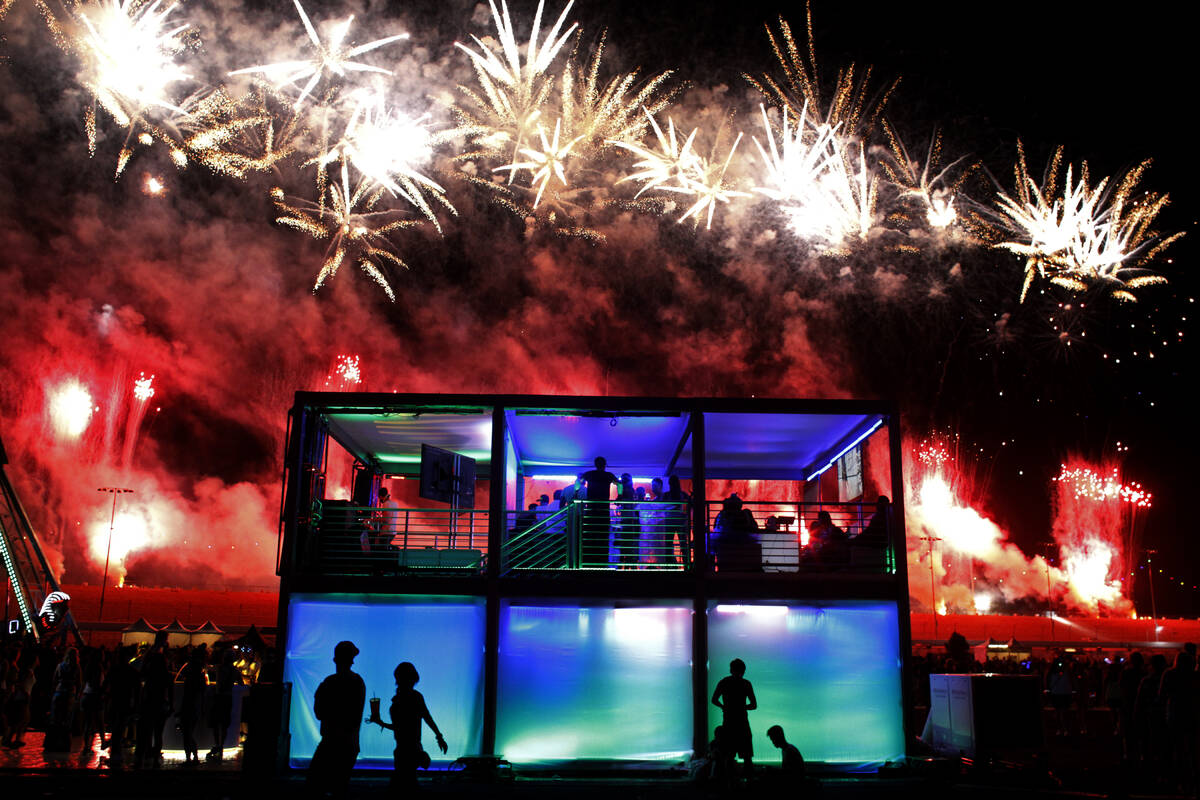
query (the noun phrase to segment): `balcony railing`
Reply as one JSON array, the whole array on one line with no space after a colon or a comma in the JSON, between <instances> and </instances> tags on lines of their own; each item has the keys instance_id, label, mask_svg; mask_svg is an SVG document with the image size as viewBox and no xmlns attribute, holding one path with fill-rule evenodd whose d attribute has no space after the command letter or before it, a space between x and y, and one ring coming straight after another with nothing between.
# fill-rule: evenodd
<instances>
[{"instance_id":1,"label":"balcony railing","mask_svg":"<svg viewBox=\"0 0 1200 800\"><path fill-rule=\"evenodd\" d=\"M690 510L684 502L575 501L568 506L554 512L540 512L533 510L507 512L507 530L501 569L506 574L519 571L600 570L632 569L661 572L679 572L690 568Z\"/></svg>"},{"instance_id":2,"label":"balcony railing","mask_svg":"<svg viewBox=\"0 0 1200 800\"><path fill-rule=\"evenodd\" d=\"M694 555L690 504L677 502L577 501L556 511L505 511L499 569L505 575L588 570L679 572L692 570ZM706 503L708 568L719 575L812 572L895 573L889 508L874 523L875 504L745 501L739 514L723 514L723 500ZM333 575L423 573L479 574L488 563L488 510L396 509L353 506L337 500L316 504L309 526L313 533L309 564L315 572Z\"/></svg>"},{"instance_id":3,"label":"balcony railing","mask_svg":"<svg viewBox=\"0 0 1200 800\"><path fill-rule=\"evenodd\" d=\"M878 510L873 502L827 503L743 501L741 512L724 513L724 501L715 500L707 502L708 547L714 571L718 573L828 571L868 573L895 572L891 546L890 508L885 509L879 519L872 523Z\"/></svg>"},{"instance_id":4,"label":"balcony railing","mask_svg":"<svg viewBox=\"0 0 1200 800\"><path fill-rule=\"evenodd\" d=\"M317 504L313 509L312 528L315 534L318 571L331 574L390 574L405 571L481 572L486 564L489 514L488 510L467 510L403 508L399 509L353 506L344 501L331 500Z\"/></svg>"}]
</instances>

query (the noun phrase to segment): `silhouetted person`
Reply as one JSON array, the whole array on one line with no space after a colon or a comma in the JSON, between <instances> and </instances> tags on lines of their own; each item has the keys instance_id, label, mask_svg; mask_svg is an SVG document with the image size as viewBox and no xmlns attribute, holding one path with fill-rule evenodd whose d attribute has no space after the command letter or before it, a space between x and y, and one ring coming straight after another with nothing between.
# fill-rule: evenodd
<instances>
[{"instance_id":1,"label":"silhouetted person","mask_svg":"<svg viewBox=\"0 0 1200 800\"><path fill-rule=\"evenodd\" d=\"M593 567L608 564L608 543L611 530L610 509L609 504L612 486L619 483L617 477L606 469L607 463L605 458L599 456L594 459L595 468L584 473L582 477L586 484L586 502L582 523L582 561L584 565Z\"/></svg>"},{"instance_id":2,"label":"silhouetted person","mask_svg":"<svg viewBox=\"0 0 1200 800\"><path fill-rule=\"evenodd\" d=\"M735 492L723 501L721 511L714 522L713 554L719 571L731 572L756 572L762 570L762 548L757 536L757 522L750 511L744 508L740 497Z\"/></svg>"},{"instance_id":3,"label":"silhouetted person","mask_svg":"<svg viewBox=\"0 0 1200 800\"><path fill-rule=\"evenodd\" d=\"M732 754L742 758L747 776L752 771L753 763L752 735L748 719L748 712L757 708L757 703L751 683L743 677L747 667L741 659L734 659L730 664L730 674L719 681L712 696L712 703L723 710L723 719L722 724Z\"/></svg>"},{"instance_id":4,"label":"silhouetted person","mask_svg":"<svg viewBox=\"0 0 1200 800\"><path fill-rule=\"evenodd\" d=\"M1166 727L1166 756L1170 764L1175 789L1182 791L1186 795L1192 795L1195 787L1196 770L1197 720L1197 694L1198 688L1196 666L1193 656L1185 650L1178 653L1174 665L1163 673L1159 691L1164 711Z\"/></svg>"},{"instance_id":5,"label":"silhouetted person","mask_svg":"<svg viewBox=\"0 0 1200 800\"><path fill-rule=\"evenodd\" d=\"M1155 653L1149 659L1150 671L1143 677L1138 690L1134 712L1142 758L1149 764L1156 764L1161 761L1165 740L1165 715L1160 690L1162 676L1166 669L1167 663L1165 657L1160 653Z\"/></svg>"},{"instance_id":6,"label":"silhouetted person","mask_svg":"<svg viewBox=\"0 0 1200 800\"><path fill-rule=\"evenodd\" d=\"M102 650L89 649L82 662L82 689L79 706L82 723L83 740L80 752L86 755L92 753L95 735L99 733L103 745L103 708L102 691L104 674Z\"/></svg>"},{"instance_id":7,"label":"silhouetted person","mask_svg":"<svg viewBox=\"0 0 1200 800\"><path fill-rule=\"evenodd\" d=\"M335 673L325 678L316 690L314 698L314 713L320 724L321 739L310 763L308 774L309 786L318 793L340 795L345 793L359 750L359 734L366 694L365 684L360 676L350 669L359 650L351 641L341 641L334 648Z\"/></svg>"},{"instance_id":8,"label":"silhouetted person","mask_svg":"<svg viewBox=\"0 0 1200 800\"><path fill-rule=\"evenodd\" d=\"M707 777L713 786L720 792L731 788L734 776L733 772L735 751L730 739L728 730L723 725L718 725L714 730L714 736L709 745L709 772Z\"/></svg>"},{"instance_id":9,"label":"silhouetted person","mask_svg":"<svg viewBox=\"0 0 1200 800\"><path fill-rule=\"evenodd\" d=\"M515 522L515 528L517 533L523 533L536 525L538 521L537 510L538 507L536 502L530 502L527 506L527 510L517 515Z\"/></svg>"},{"instance_id":10,"label":"silhouetted person","mask_svg":"<svg viewBox=\"0 0 1200 800\"><path fill-rule=\"evenodd\" d=\"M690 496L682 490L680 480L677 475L671 474L668 478L668 487L662 499L672 504L666 512L668 538L673 537L678 546L679 562L685 565L690 564L690 539L688 535L690 528ZM669 541L668 548L673 549Z\"/></svg>"},{"instance_id":11,"label":"silhouetted person","mask_svg":"<svg viewBox=\"0 0 1200 800\"><path fill-rule=\"evenodd\" d=\"M120 765L124 758L124 743L128 727L135 714L140 694L140 676L132 663L136 651L133 646L120 646L115 653L113 664L105 678L104 689L108 699L109 726L110 732L108 743L110 764Z\"/></svg>"},{"instance_id":12,"label":"silhouetted person","mask_svg":"<svg viewBox=\"0 0 1200 800\"><path fill-rule=\"evenodd\" d=\"M856 548L869 548L871 561L873 566L885 566L887 562L887 552L890 541L890 501L888 497L880 495L876 503L876 509L868 523L852 541Z\"/></svg>"},{"instance_id":13,"label":"silhouetted person","mask_svg":"<svg viewBox=\"0 0 1200 800\"><path fill-rule=\"evenodd\" d=\"M224 743L232 722L232 714L234 686L243 684L242 673L235 667L235 657L233 649L227 649L222 653L221 662L217 669L217 677L215 691L208 719L209 726L213 735L214 747L206 757L207 760L220 763L223 759Z\"/></svg>"},{"instance_id":14,"label":"silhouetted person","mask_svg":"<svg viewBox=\"0 0 1200 800\"><path fill-rule=\"evenodd\" d=\"M389 708L390 724L383 721L378 715L376 704L372 704L372 715L368 721L393 731L396 744L394 751L394 771L392 782L394 787L414 788L417 784L416 768L428 768L431 760L421 745L421 722L427 723L435 735L437 745L444 755L447 751L447 744L429 712L422 694L414 689L420 675L411 662L402 662L395 668L396 693Z\"/></svg>"},{"instance_id":15,"label":"silhouetted person","mask_svg":"<svg viewBox=\"0 0 1200 800\"><path fill-rule=\"evenodd\" d=\"M49 751L64 752L71 750L71 730L77 699L81 688L82 672L78 652L75 647L69 647L54 672L49 724L44 740L44 749Z\"/></svg>"},{"instance_id":16,"label":"silhouetted person","mask_svg":"<svg viewBox=\"0 0 1200 800\"><path fill-rule=\"evenodd\" d=\"M1140 752L1137 727L1135 723L1135 707L1138 691L1144 672L1144 656L1135 650L1128 658L1122 670L1120 680L1121 687L1120 692L1119 730L1122 743L1122 754L1127 761L1137 761Z\"/></svg>"},{"instance_id":17,"label":"silhouetted person","mask_svg":"<svg viewBox=\"0 0 1200 800\"><path fill-rule=\"evenodd\" d=\"M820 563L828 565L841 565L849 562L849 540L845 531L833 523L830 513L825 510L818 512L817 518L810 530L810 542L817 542L816 554Z\"/></svg>"},{"instance_id":18,"label":"silhouetted person","mask_svg":"<svg viewBox=\"0 0 1200 800\"><path fill-rule=\"evenodd\" d=\"M196 646L191 652L187 662L181 671L180 678L183 684L181 701L177 711L177 717L183 741L186 763L199 763L198 746L195 736L195 729L200 716L203 698L207 681L205 673L206 652L204 646Z\"/></svg>"},{"instance_id":19,"label":"silhouetted person","mask_svg":"<svg viewBox=\"0 0 1200 800\"><path fill-rule=\"evenodd\" d=\"M620 522L620 529L616 536L616 547L620 564L628 569L637 564L640 552L641 528L637 494L634 488L631 475L627 473L622 473L618 487L618 510Z\"/></svg>"},{"instance_id":20,"label":"silhouetted person","mask_svg":"<svg viewBox=\"0 0 1200 800\"><path fill-rule=\"evenodd\" d=\"M796 746L786 741L783 729L778 725L773 725L767 731L767 735L773 745L781 750L782 760L782 770L785 776L799 779L804 778L806 771L805 763L802 754Z\"/></svg>"},{"instance_id":21,"label":"silhouetted person","mask_svg":"<svg viewBox=\"0 0 1200 800\"><path fill-rule=\"evenodd\" d=\"M159 631L151 648L141 660L141 694L137 709L138 719L134 761L135 767L156 766L161 756L164 726L172 708L173 692L173 681L166 660L167 637L164 631Z\"/></svg>"}]
</instances>

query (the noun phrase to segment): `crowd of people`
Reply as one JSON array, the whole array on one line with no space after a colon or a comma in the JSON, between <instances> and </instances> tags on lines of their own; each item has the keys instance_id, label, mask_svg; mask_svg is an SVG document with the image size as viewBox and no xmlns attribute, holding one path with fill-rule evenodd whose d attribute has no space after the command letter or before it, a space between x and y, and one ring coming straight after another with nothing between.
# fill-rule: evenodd
<instances>
[{"instance_id":1,"label":"crowd of people","mask_svg":"<svg viewBox=\"0 0 1200 800\"><path fill-rule=\"evenodd\" d=\"M914 705L929 706L930 673L991 673L1032 676L1040 682L1050 737L1114 737L1123 762L1146 781L1189 794L1197 792L1198 734L1200 727L1200 677L1195 643L1148 654L1137 651L1103 654L1059 653L1050 657L989 659L981 663L974 658L963 640L957 643L953 637L944 652L914 656L910 665Z\"/></svg>"},{"instance_id":2,"label":"crowd of people","mask_svg":"<svg viewBox=\"0 0 1200 800\"><path fill-rule=\"evenodd\" d=\"M271 648L254 653L231 644L168 648L166 632L159 632L152 644L106 647L74 646L29 638L7 641L0 652L0 731L3 747L12 750L27 746L27 733L31 728L43 731L42 748L49 753L106 753L110 765L123 766L131 753L133 768L155 767L162 761L164 734L171 720L181 737L187 764L199 764L201 739L213 742L205 757L208 762L222 762L229 730L241 722L234 719L234 687L252 681L279 680L279 664Z\"/></svg>"},{"instance_id":3,"label":"crowd of people","mask_svg":"<svg viewBox=\"0 0 1200 800\"><path fill-rule=\"evenodd\" d=\"M579 474L572 483L554 491L553 496L542 494L516 516L511 534L520 534L534 529L547 536L580 530L584 560L588 565L612 564L625 569L653 564L688 565L693 562L691 496L683 489L678 475L652 479L649 486L636 486L631 473L609 473L605 457L596 457L593 469ZM712 523L709 541L710 559L717 569L740 572L762 572L769 559L764 558L763 535L785 533L784 527L796 523L796 518L769 514L761 521L735 492L724 499ZM807 536L794 546L796 564L837 567L851 564L852 548L871 550L872 562L882 563L890 540L888 533L889 498L881 496L869 521L860 525L854 536L836 524L828 510L822 508L807 524ZM575 501L586 501L580 508Z\"/></svg>"}]
</instances>

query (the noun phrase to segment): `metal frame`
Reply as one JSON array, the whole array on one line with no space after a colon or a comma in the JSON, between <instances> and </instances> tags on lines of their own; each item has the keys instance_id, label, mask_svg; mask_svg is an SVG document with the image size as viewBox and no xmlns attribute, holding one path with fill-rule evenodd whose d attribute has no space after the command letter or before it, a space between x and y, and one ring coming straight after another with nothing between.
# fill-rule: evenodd
<instances>
[{"instance_id":1,"label":"metal frame","mask_svg":"<svg viewBox=\"0 0 1200 800\"><path fill-rule=\"evenodd\" d=\"M584 397L298 392L290 416L281 545L278 648L286 653L289 597L297 592L333 592L474 595L485 599L483 751L491 754L495 749L501 603L507 600L604 599L627 601L672 599L691 604L693 611L693 693L694 749L700 753L706 748L708 711L708 602L723 599L760 600L764 602L841 600L885 600L897 603L901 656L909 652L911 637L904 539L900 423L896 406L867 401L825 400ZM496 512L505 508L506 412L511 409L550 409L621 413L655 411L689 413L689 424L672 463L691 437L694 564L708 564L705 476L705 414L715 412L879 415L887 426L893 499L890 544L894 570L891 574L803 573L717 575L702 567L686 571L570 571L568 580L539 571L504 575L501 562L507 514ZM320 414L342 411L403 412L490 408L492 415L487 569L481 575L424 575L338 576L305 574L297 569L300 533L321 479L317 469L326 433L320 426ZM910 690L907 659L902 659L901 689L906 743L908 739ZM857 428L844 441L862 433Z\"/></svg>"}]
</instances>

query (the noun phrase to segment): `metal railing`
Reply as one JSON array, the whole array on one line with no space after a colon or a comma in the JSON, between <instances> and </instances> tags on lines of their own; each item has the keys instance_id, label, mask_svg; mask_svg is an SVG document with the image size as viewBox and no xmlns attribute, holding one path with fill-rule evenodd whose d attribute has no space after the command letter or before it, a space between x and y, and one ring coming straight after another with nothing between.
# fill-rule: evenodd
<instances>
[{"instance_id":1,"label":"metal railing","mask_svg":"<svg viewBox=\"0 0 1200 800\"><path fill-rule=\"evenodd\" d=\"M871 573L893 573L895 569L891 545L890 505L873 525L877 509L873 502L825 503L759 501L743 501L741 512L725 512L722 499L707 502L708 549L713 570L717 573L827 571Z\"/></svg>"},{"instance_id":2,"label":"metal railing","mask_svg":"<svg viewBox=\"0 0 1200 800\"><path fill-rule=\"evenodd\" d=\"M469 510L410 508L399 509L353 506L345 501L328 500L314 504L311 524L317 544L317 571L333 574L386 574L409 570L427 570L477 573L483 570L487 556L489 511L485 510Z\"/></svg>"},{"instance_id":3,"label":"metal railing","mask_svg":"<svg viewBox=\"0 0 1200 800\"><path fill-rule=\"evenodd\" d=\"M508 511L502 572L538 570L597 570L630 569L661 572L687 570L691 562L690 511L683 502L662 502L586 501L578 500L557 511Z\"/></svg>"}]
</instances>

